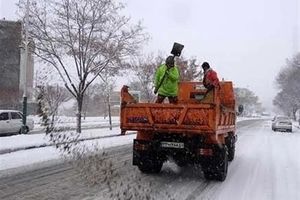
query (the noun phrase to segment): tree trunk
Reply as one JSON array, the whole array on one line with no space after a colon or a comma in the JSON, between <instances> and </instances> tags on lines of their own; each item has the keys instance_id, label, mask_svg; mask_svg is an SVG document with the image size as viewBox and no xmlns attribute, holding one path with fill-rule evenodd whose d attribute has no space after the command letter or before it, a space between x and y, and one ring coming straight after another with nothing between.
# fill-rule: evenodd
<instances>
[{"instance_id":1,"label":"tree trunk","mask_svg":"<svg viewBox=\"0 0 300 200\"><path fill-rule=\"evenodd\" d=\"M79 96L78 98L77 96L77 111L76 118L77 116L76 125L76 131L77 133L81 133L81 122L82 112L83 96Z\"/></svg>"},{"instance_id":2,"label":"tree trunk","mask_svg":"<svg viewBox=\"0 0 300 200\"><path fill-rule=\"evenodd\" d=\"M292 112L293 116L292 115L294 121L295 119L296 121L296 111L298 110L293 110L293 114Z\"/></svg>"},{"instance_id":3,"label":"tree trunk","mask_svg":"<svg viewBox=\"0 0 300 200\"><path fill-rule=\"evenodd\" d=\"M294 106L292 109L292 114L293 120L296 120L297 116L296 118L297 109L298 110L297 106Z\"/></svg>"},{"instance_id":4,"label":"tree trunk","mask_svg":"<svg viewBox=\"0 0 300 200\"><path fill-rule=\"evenodd\" d=\"M87 94L84 102L84 113L83 118L85 121L87 113L88 110L89 98Z\"/></svg>"},{"instance_id":5,"label":"tree trunk","mask_svg":"<svg viewBox=\"0 0 300 200\"><path fill-rule=\"evenodd\" d=\"M109 122L109 129L112 130L112 126L111 111L110 98L109 94L107 97L108 107Z\"/></svg>"}]
</instances>

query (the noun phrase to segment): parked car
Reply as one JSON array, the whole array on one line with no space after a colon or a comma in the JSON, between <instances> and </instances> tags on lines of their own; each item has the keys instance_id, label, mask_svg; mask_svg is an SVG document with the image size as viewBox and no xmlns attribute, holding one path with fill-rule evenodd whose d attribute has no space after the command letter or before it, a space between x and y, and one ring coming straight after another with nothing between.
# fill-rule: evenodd
<instances>
[{"instance_id":1,"label":"parked car","mask_svg":"<svg viewBox=\"0 0 300 200\"><path fill-rule=\"evenodd\" d=\"M275 131L279 130L284 131L292 132L292 121L289 117L283 116L275 116L272 120L272 130Z\"/></svg>"},{"instance_id":2,"label":"parked car","mask_svg":"<svg viewBox=\"0 0 300 200\"><path fill-rule=\"evenodd\" d=\"M22 123L22 114L20 111L14 110L0 110L0 134L20 133L21 133ZM32 119L28 118L27 119L26 128L26 132L28 132L32 130L34 126L34 123Z\"/></svg>"}]
</instances>

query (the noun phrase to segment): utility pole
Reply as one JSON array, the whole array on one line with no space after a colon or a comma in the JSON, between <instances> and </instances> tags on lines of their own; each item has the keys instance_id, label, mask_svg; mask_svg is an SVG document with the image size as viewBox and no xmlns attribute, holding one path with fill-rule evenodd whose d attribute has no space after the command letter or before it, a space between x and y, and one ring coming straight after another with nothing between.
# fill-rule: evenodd
<instances>
[{"instance_id":1,"label":"utility pole","mask_svg":"<svg viewBox=\"0 0 300 200\"><path fill-rule=\"evenodd\" d=\"M23 108L23 112L22 127L22 133L25 134L27 133L26 125L27 109L27 79L28 53L28 48L29 44L28 37L28 32L29 14L29 0L27 0L26 7L25 24L25 55L24 62L25 62L23 66L24 68L24 76L23 101L23 105L22 103Z\"/></svg>"}]
</instances>

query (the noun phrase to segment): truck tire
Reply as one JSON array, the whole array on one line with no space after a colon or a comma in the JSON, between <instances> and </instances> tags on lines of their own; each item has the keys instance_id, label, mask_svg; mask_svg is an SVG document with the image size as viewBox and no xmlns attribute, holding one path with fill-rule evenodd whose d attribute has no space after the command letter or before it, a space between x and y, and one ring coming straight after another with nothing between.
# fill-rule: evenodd
<instances>
[{"instance_id":1,"label":"truck tire","mask_svg":"<svg viewBox=\"0 0 300 200\"><path fill-rule=\"evenodd\" d=\"M231 135L227 137L225 141L226 141L226 145L228 152L228 161L232 161L234 159L235 153L235 141L232 135Z\"/></svg>"},{"instance_id":2,"label":"truck tire","mask_svg":"<svg viewBox=\"0 0 300 200\"><path fill-rule=\"evenodd\" d=\"M234 145L228 148L228 161L232 161L234 159L235 153L235 145Z\"/></svg>"},{"instance_id":3,"label":"truck tire","mask_svg":"<svg viewBox=\"0 0 300 200\"><path fill-rule=\"evenodd\" d=\"M228 167L228 154L227 149L225 146L219 153L219 155L217 155L213 158L209 164L203 167L204 177L208 180L212 180L223 181L226 179Z\"/></svg>"}]
</instances>

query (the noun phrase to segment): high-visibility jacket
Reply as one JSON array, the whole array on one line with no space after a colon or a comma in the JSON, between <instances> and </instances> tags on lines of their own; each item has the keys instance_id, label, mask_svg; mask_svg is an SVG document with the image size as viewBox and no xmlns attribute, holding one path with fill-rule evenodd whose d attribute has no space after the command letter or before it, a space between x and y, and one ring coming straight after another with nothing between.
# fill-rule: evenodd
<instances>
[{"instance_id":1,"label":"high-visibility jacket","mask_svg":"<svg viewBox=\"0 0 300 200\"><path fill-rule=\"evenodd\" d=\"M161 82L163 81L160 87L158 90L158 94L160 95L167 96L177 96L178 90L179 74L179 70L177 66L175 64L175 66L168 69L168 68L165 64L161 64L156 71L155 76L154 85L155 83L155 88L157 88ZM166 76L163 80L164 75Z\"/></svg>"}]
</instances>

